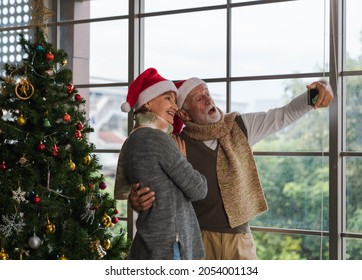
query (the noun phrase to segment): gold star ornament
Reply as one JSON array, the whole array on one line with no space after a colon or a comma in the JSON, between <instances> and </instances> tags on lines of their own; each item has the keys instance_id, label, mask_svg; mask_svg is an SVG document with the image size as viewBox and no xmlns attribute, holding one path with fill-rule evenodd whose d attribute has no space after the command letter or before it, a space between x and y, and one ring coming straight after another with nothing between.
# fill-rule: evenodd
<instances>
[{"instance_id":1,"label":"gold star ornament","mask_svg":"<svg viewBox=\"0 0 362 280\"><path fill-rule=\"evenodd\" d=\"M46 27L46 22L47 20L55 15L56 14L46 7L45 6L43 0L29 0L29 5L31 8L32 12L32 16L30 24L30 27Z\"/></svg>"}]
</instances>

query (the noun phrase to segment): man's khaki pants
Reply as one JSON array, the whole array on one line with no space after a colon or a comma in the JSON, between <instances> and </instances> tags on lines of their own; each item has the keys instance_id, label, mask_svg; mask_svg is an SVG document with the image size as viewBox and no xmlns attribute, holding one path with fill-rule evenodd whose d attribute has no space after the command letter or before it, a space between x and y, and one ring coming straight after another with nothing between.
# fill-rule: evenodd
<instances>
[{"instance_id":1,"label":"man's khaki pants","mask_svg":"<svg viewBox=\"0 0 362 280\"><path fill-rule=\"evenodd\" d=\"M206 254L205 260L257 260L256 251L256 247L251 233L239 233L235 234L227 233L222 233L202 230L202 236Z\"/></svg>"}]
</instances>

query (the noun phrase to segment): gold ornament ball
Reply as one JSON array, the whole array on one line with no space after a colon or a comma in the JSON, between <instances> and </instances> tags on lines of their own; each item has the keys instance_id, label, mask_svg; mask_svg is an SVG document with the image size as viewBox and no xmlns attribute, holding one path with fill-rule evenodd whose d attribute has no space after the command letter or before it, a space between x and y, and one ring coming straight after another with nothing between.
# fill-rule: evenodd
<instances>
[{"instance_id":1,"label":"gold ornament ball","mask_svg":"<svg viewBox=\"0 0 362 280\"><path fill-rule=\"evenodd\" d=\"M79 191L82 192L86 190L86 188L82 183L78 188Z\"/></svg>"},{"instance_id":2,"label":"gold ornament ball","mask_svg":"<svg viewBox=\"0 0 362 280\"><path fill-rule=\"evenodd\" d=\"M109 250L111 246L111 241L108 239L107 239L102 242L102 246L105 250Z\"/></svg>"},{"instance_id":3,"label":"gold ornament ball","mask_svg":"<svg viewBox=\"0 0 362 280\"><path fill-rule=\"evenodd\" d=\"M49 221L48 220L46 227L46 232L49 233L54 233L56 229L56 226L52 223Z\"/></svg>"},{"instance_id":4,"label":"gold ornament ball","mask_svg":"<svg viewBox=\"0 0 362 280\"><path fill-rule=\"evenodd\" d=\"M65 254L63 254L57 259L60 260L68 260L68 258L63 255Z\"/></svg>"},{"instance_id":5,"label":"gold ornament ball","mask_svg":"<svg viewBox=\"0 0 362 280\"><path fill-rule=\"evenodd\" d=\"M17 119L17 124L20 126L24 126L26 124L26 120L23 116L19 116Z\"/></svg>"},{"instance_id":6,"label":"gold ornament ball","mask_svg":"<svg viewBox=\"0 0 362 280\"><path fill-rule=\"evenodd\" d=\"M111 217L106 214L104 214L101 219L102 224L107 227L110 227L110 223L112 225Z\"/></svg>"},{"instance_id":7,"label":"gold ornament ball","mask_svg":"<svg viewBox=\"0 0 362 280\"><path fill-rule=\"evenodd\" d=\"M76 167L75 163L71 160L70 159L69 165L69 169L72 171L74 171Z\"/></svg>"},{"instance_id":8,"label":"gold ornament ball","mask_svg":"<svg viewBox=\"0 0 362 280\"><path fill-rule=\"evenodd\" d=\"M83 158L83 162L88 165L89 165L91 161L91 157L89 154Z\"/></svg>"},{"instance_id":9,"label":"gold ornament ball","mask_svg":"<svg viewBox=\"0 0 362 280\"><path fill-rule=\"evenodd\" d=\"M2 248L0 252L0 260L9 260L9 255L5 252L6 251Z\"/></svg>"}]
</instances>

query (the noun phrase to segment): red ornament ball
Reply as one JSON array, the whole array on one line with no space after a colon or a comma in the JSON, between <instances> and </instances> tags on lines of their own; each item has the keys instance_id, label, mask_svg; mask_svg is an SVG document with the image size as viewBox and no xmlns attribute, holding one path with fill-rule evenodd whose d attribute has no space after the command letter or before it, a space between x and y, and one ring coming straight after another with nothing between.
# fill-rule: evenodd
<instances>
[{"instance_id":1,"label":"red ornament ball","mask_svg":"<svg viewBox=\"0 0 362 280\"><path fill-rule=\"evenodd\" d=\"M39 151L41 151L45 150L45 145L42 143L40 143L37 148L38 148Z\"/></svg>"},{"instance_id":2,"label":"red ornament ball","mask_svg":"<svg viewBox=\"0 0 362 280\"><path fill-rule=\"evenodd\" d=\"M101 182L99 186L99 188L103 190L107 188L107 186L105 182Z\"/></svg>"},{"instance_id":3,"label":"red ornament ball","mask_svg":"<svg viewBox=\"0 0 362 280\"><path fill-rule=\"evenodd\" d=\"M115 215L112 219L112 223L114 224L118 223L119 220Z\"/></svg>"},{"instance_id":4,"label":"red ornament ball","mask_svg":"<svg viewBox=\"0 0 362 280\"><path fill-rule=\"evenodd\" d=\"M40 204L41 200L40 196L37 194L33 197L33 200L32 198L33 203L38 204Z\"/></svg>"},{"instance_id":5,"label":"red ornament ball","mask_svg":"<svg viewBox=\"0 0 362 280\"><path fill-rule=\"evenodd\" d=\"M71 118L71 117L67 112L65 115L64 113L63 119L65 122L69 122Z\"/></svg>"},{"instance_id":6,"label":"red ornament ball","mask_svg":"<svg viewBox=\"0 0 362 280\"><path fill-rule=\"evenodd\" d=\"M81 139L82 137L81 131L80 130L76 130L75 133L75 138L77 139Z\"/></svg>"},{"instance_id":7,"label":"red ornament ball","mask_svg":"<svg viewBox=\"0 0 362 280\"><path fill-rule=\"evenodd\" d=\"M83 100L82 96L79 94L75 94L75 96L74 97L77 102L79 102Z\"/></svg>"},{"instance_id":8,"label":"red ornament ball","mask_svg":"<svg viewBox=\"0 0 362 280\"><path fill-rule=\"evenodd\" d=\"M6 172L7 167L5 163L6 162L4 162L0 164L0 170L4 172L5 170Z\"/></svg>"},{"instance_id":9,"label":"red ornament ball","mask_svg":"<svg viewBox=\"0 0 362 280\"><path fill-rule=\"evenodd\" d=\"M54 59L54 55L50 52L46 54L46 59L50 61L53 61Z\"/></svg>"},{"instance_id":10,"label":"red ornament ball","mask_svg":"<svg viewBox=\"0 0 362 280\"><path fill-rule=\"evenodd\" d=\"M83 130L84 126L81 122L78 122L76 125L76 129L80 131Z\"/></svg>"},{"instance_id":11,"label":"red ornament ball","mask_svg":"<svg viewBox=\"0 0 362 280\"><path fill-rule=\"evenodd\" d=\"M70 83L67 85L67 93L70 94L72 93L74 89L74 85Z\"/></svg>"}]
</instances>

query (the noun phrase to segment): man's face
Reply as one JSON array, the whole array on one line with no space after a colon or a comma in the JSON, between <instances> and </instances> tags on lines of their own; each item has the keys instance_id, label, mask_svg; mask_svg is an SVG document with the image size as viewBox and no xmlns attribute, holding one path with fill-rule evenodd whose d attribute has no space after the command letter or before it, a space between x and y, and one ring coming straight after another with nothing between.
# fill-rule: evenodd
<instances>
[{"instance_id":1,"label":"man's face","mask_svg":"<svg viewBox=\"0 0 362 280\"><path fill-rule=\"evenodd\" d=\"M220 112L218 111L206 85L204 84L200 84L191 91L187 97L185 101L185 105L186 111L194 123L202 125L208 124L212 124L217 122L220 120L221 116Z\"/></svg>"}]
</instances>

